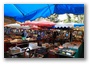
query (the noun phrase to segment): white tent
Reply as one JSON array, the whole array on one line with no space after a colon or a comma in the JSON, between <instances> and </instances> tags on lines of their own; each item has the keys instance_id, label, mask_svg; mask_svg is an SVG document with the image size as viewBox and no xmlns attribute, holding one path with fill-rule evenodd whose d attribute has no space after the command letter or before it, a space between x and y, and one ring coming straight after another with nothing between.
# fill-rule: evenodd
<instances>
[{"instance_id":1,"label":"white tent","mask_svg":"<svg viewBox=\"0 0 90 64\"><path fill-rule=\"evenodd\" d=\"M17 28L17 29L21 28L26 29L30 29L30 27L28 26L22 26L19 24L16 23L12 24L4 25L12 28Z\"/></svg>"},{"instance_id":2,"label":"white tent","mask_svg":"<svg viewBox=\"0 0 90 64\"><path fill-rule=\"evenodd\" d=\"M72 28L70 27L74 27L74 23L68 23L58 22L60 23L56 23L55 27L57 28L57 27L61 28L59 27L64 27L62 28L67 27L65 28L69 27Z\"/></svg>"}]
</instances>

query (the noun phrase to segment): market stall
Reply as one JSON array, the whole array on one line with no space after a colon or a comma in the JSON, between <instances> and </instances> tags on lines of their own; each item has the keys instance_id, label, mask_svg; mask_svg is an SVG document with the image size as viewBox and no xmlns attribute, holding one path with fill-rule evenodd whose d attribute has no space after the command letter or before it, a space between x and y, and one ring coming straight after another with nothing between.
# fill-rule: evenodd
<instances>
[{"instance_id":1,"label":"market stall","mask_svg":"<svg viewBox=\"0 0 90 64\"><path fill-rule=\"evenodd\" d=\"M77 15L80 14L84 14L84 5L82 4L5 4L4 9L5 9L4 12L5 13L4 16L7 16L12 17L16 20L22 23L8 24L9 25L5 24L4 27L4 52L7 56L4 57L9 58L80 58L81 56L80 54L85 52L82 52L84 47L83 48L84 38L84 30L83 26L82 28L80 27L85 25L84 24L74 23L54 23L55 19L53 22L51 17L50 19L49 16L55 13L56 14L72 13ZM36 20L37 18L41 18L39 17L47 18L47 16L49 20L44 20L46 19L40 20ZM13 9L8 9L11 8ZM10 14L11 13L13 14Z\"/></svg>"}]
</instances>

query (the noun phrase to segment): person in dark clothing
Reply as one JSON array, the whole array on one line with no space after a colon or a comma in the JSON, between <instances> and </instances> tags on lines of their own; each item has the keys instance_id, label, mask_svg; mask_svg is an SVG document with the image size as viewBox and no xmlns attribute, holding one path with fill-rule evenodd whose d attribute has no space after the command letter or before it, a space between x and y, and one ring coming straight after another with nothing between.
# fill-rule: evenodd
<instances>
[{"instance_id":1,"label":"person in dark clothing","mask_svg":"<svg viewBox=\"0 0 90 64\"><path fill-rule=\"evenodd\" d=\"M41 46L41 33L39 31L37 37L38 42L38 46Z\"/></svg>"},{"instance_id":2,"label":"person in dark clothing","mask_svg":"<svg viewBox=\"0 0 90 64\"><path fill-rule=\"evenodd\" d=\"M22 31L22 37L24 37L24 31Z\"/></svg>"},{"instance_id":3,"label":"person in dark clothing","mask_svg":"<svg viewBox=\"0 0 90 64\"><path fill-rule=\"evenodd\" d=\"M70 31L70 42L72 42L72 33Z\"/></svg>"},{"instance_id":4,"label":"person in dark clothing","mask_svg":"<svg viewBox=\"0 0 90 64\"><path fill-rule=\"evenodd\" d=\"M41 40L41 36L39 34L37 37L37 40Z\"/></svg>"},{"instance_id":5,"label":"person in dark clothing","mask_svg":"<svg viewBox=\"0 0 90 64\"><path fill-rule=\"evenodd\" d=\"M55 31L53 34L53 45L55 42L55 40L58 32Z\"/></svg>"},{"instance_id":6,"label":"person in dark clothing","mask_svg":"<svg viewBox=\"0 0 90 64\"><path fill-rule=\"evenodd\" d=\"M56 30L53 34L53 38L56 38L57 34Z\"/></svg>"},{"instance_id":7,"label":"person in dark clothing","mask_svg":"<svg viewBox=\"0 0 90 64\"><path fill-rule=\"evenodd\" d=\"M25 29L24 31L23 29L22 34L22 39L25 40L28 35Z\"/></svg>"},{"instance_id":8,"label":"person in dark clothing","mask_svg":"<svg viewBox=\"0 0 90 64\"><path fill-rule=\"evenodd\" d=\"M63 45L64 43L64 34L63 32L60 36L60 45Z\"/></svg>"}]
</instances>

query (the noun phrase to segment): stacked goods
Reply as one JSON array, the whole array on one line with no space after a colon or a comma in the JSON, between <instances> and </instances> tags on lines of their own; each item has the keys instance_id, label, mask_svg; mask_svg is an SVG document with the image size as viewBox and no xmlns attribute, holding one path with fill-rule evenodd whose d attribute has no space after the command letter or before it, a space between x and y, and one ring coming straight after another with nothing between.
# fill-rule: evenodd
<instances>
[{"instance_id":1,"label":"stacked goods","mask_svg":"<svg viewBox=\"0 0 90 64\"><path fill-rule=\"evenodd\" d=\"M72 45L80 47L81 43L82 42L73 42L70 44L74 44Z\"/></svg>"},{"instance_id":2,"label":"stacked goods","mask_svg":"<svg viewBox=\"0 0 90 64\"><path fill-rule=\"evenodd\" d=\"M9 50L10 54L15 54L20 53L20 49L22 48L18 47L10 47Z\"/></svg>"},{"instance_id":3,"label":"stacked goods","mask_svg":"<svg viewBox=\"0 0 90 64\"><path fill-rule=\"evenodd\" d=\"M19 36L11 36L11 38L17 39L21 39L23 37Z\"/></svg>"},{"instance_id":4,"label":"stacked goods","mask_svg":"<svg viewBox=\"0 0 90 64\"><path fill-rule=\"evenodd\" d=\"M63 47L66 48L78 49L80 47L81 43L82 42L70 42L72 43L67 43L63 44Z\"/></svg>"},{"instance_id":5,"label":"stacked goods","mask_svg":"<svg viewBox=\"0 0 90 64\"><path fill-rule=\"evenodd\" d=\"M31 38L29 39L31 40L35 40L37 39Z\"/></svg>"},{"instance_id":6,"label":"stacked goods","mask_svg":"<svg viewBox=\"0 0 90 64\"><path fill-rule=\"evenodd\" d=\"M53 49L58 51L58 48L55 48Z\"/></svg>"},{"instance_id":7,"label":"stacked goods","mask_svg":"<svg viewBox=\"0 0 90 64\"><path fill-rule=\"evenodd\" d=\"M10 43L14 44L15 43L21 43L22 41L22 39L13 39L15 40L11 40Z\"/></svg>"},{"instance_id":8,"label":"stacked goods","mask_svg":"<svg viewBox=\"0 0 90 64\"><path fill-rule=\"evenodd\" d=\"M53 49L51 49L50 51L49 49L49 54L53 54L54 55L57 51Z\"/></svg>"},{"instance_id":9,"label":"stacked goods","mask_svg":"<svg viewBox=\"0 0 90 64\"><path fill-rule=\"evenodd\" d=\"M4 43L9 42L13 39L9 38L5 38L4 41Z\"/></svg>"},{"instance_id":10,"label":"stacked goods","mask_svg":"<svg viewBox=\"0 0 90 64\"><path fill-rule=\"evenodd\" d=\"M27 41L30 41L30 38L26 38Z\"/></svg>"},{"instance_id":11,"label":"stacked goods","mask_svg":"<svg viewBox=\"0 0 90 64\"><path fill-rule=\"evenodd\" d=\"M74 55L75 51L66 49L63 49L62 52L62 54L71 55L69 56Z\"/></svg>"},{"instance_id":12,"label":"stacked goods","mask_svg":"<svg viewBox=\"0 0 90 64\"><path fill-rule=\"evenodd\" d=\"M43 46L41 47L47 48L53 46L47 43L45 43L41 45Z\"/></svg>"},{"instance_id":13,"label":"stacked goods","mask_svg":"<svg viewBox=\"0 0 90 64\"><path fill-rule=\"evenodd\" d=\"M5 39L4 38L4 43L9 42L11 42L9 40Z\"/></svg>"},{"instance_id":14,"label":"stacked goods","mask_svg":"<svg viewBox=\"0 0 90 64\"><path fill-rule=\"evenodd\" d=\"M65 48L64 47L60 45L59 48L61 49Z\"/></svg>"}]
</instances>

